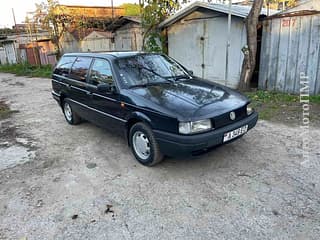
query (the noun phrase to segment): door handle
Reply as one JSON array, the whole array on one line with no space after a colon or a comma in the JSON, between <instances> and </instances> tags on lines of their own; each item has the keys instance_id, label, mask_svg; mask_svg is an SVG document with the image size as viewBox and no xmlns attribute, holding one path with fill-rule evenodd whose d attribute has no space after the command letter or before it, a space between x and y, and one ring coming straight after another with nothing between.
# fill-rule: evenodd
<instances>
[{"instance_id":1,"label":"door handle","mask_svg":"<svg viewBox=\"0 0 320 240\"><path fill-rule=\"evenodd\" d=\"M93 96L92 92L87 91L86 94L91 97L92 96Z\"/></svg>"}]
</instances>

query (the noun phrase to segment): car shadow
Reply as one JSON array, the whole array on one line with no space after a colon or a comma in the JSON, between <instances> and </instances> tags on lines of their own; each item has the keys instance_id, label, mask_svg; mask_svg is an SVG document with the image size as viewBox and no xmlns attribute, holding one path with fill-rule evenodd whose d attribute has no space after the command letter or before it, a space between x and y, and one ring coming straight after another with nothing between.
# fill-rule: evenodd
<instances>
[{"instance_id":1,"label":"car shadow","mask_svg":"<svg viewBox=\"0 0 320 240\"><path fill-rule=\"evenodd\" d=\"M146 167L138 163L134 157L125 139L122 135L116 134L108 130L99 127L87 121L82 123L83 127L88 128L95 132L93 135L97 134L101 135L99 137L108 142L108 140L119 143L117 146L121 145L123 154L128 155L127 161L128 167L136 166L143 171L160 171L160 173L164 171L169 174L179 176L179 173L184 174L187 172L195 172L199 171L203 173L209 171L213 171L217 169L222 169L230 168L235 169L237 165L241 164L239 156L244 154L241 153L242 149L247 149L249 142L246 138L237 139L227 144L216 146L205 151L190 156L172 157L165 156L164 160L158 164L152 167ZM123 162L119 165L123 166Z\"/></svg>"}]
</instances>

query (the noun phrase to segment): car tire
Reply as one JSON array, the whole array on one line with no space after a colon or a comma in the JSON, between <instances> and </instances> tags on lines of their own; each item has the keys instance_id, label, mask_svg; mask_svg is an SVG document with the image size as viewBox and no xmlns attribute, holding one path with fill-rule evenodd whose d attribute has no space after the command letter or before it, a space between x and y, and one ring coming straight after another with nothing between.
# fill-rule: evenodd
<instances>
[{"instance_id":1,"label":"car tire","mask_svg":"<svg viewBox=\"0 0 320 240\"><path fill-rule=\"evenodd\" d=\"M72 108L68 100L65 100L63 103L63 111L65 118L68 123L72 125L76 125L80 123L81 121L81 119Z\"/></svg>"},{"instance_id":2,"label":"car tire","mask_svg":"<svg viewBox=\"0 0 320 240\"><path fill-rule=\"evenodd\" d=\"M141 122L134 124L131 128L129 134L129 140L132 151L136 159L142 164L146 166L152 166L162 161L164 156L163 155L160 150L159 146L156 140L150 127L147 125Z\"/></svg>"}]
</instances>

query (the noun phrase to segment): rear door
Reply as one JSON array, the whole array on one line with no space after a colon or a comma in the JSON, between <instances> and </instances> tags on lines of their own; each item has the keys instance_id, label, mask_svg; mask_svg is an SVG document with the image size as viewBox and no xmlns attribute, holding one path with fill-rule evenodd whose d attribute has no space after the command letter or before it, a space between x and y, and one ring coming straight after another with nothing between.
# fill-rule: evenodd
<instances>
[{"instance_id":1,"label":"rear door","mask_svg":"<svg viewBox=\"0 0 320 240\"><path fill-rule=\"evenodd\" d=\"M122 132L124 128L125 124L125 120L121 118L121 110L122 112L121 104L119 100L119 95L117 91L113 92L102 92L98 91L97 86L98 84L103 83L109 84L111 86L115 86L114 77L110 62L105 59L97 58L94 59L89 73L88 80L88 85L87 89L91 95L90 107L95 110L93 114L95 115L95 123L105 128L107 128L113 131Z\"/></svg>"},{"instance_id":2,"label":"rear door","mask_svg":"<svg viewBox=\"0 0 320 240\"><path fill-rule=\"evenodd\" d=\"M88 76L89 69L92 61L92 57L77 57L71 68L70 75L66 78L65 83L67 84L68 92L68 98L70 98L72 105L77 113L83 118L90 120L90 112L87 106L89 105L91 95L87 89L87 85L86 81Z\"/></svg>"},{"instance_id":3,"label":"rear door","mask_svg":"<svg viewBox=\"0 0 320 240\"><path fill-rule=\"evenodd\" d=\"M68 96L69 92L69 85L67 82L69 76L70 70L76 58L75 56L63 56L58 63L53 72L52 79L53 96L54 95L60 98L61 95Z\"/></svg>"}]
</instances>

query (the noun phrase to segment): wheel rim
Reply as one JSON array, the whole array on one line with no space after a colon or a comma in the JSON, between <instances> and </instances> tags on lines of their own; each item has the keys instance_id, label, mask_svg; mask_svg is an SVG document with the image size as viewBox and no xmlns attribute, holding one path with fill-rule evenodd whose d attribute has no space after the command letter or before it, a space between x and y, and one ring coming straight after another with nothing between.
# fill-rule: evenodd
<instances>
[{"instance_id":1,"label":"wheel rim","mask_svg":"<svg viewBox=\"0 0 320 240\"><path fill-rule=\"evenodd\" d=\"M71 122L72 120L72 111L70 105L67 103L65 103L64 108L64 112L67 120Z\"/></svg>"},{"instance_id":2,"label":"wheel rim","mask_svg":"<svg viewBox=\"0 0 320 240\"><path fill-rule=\"evenodd\" d=\"M135 152L138 156L140 158L144 160L148 159L150 155L150 143L148 138L143 132L139 131L138 131L134 133L133 138L133 147Z\"/></svg>"}]
</instances>

